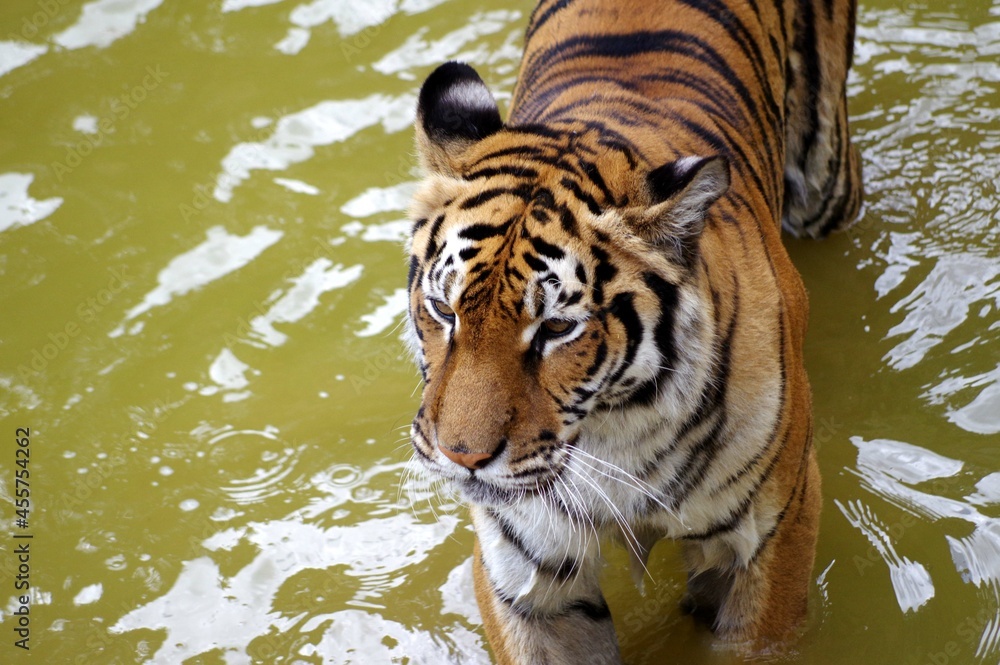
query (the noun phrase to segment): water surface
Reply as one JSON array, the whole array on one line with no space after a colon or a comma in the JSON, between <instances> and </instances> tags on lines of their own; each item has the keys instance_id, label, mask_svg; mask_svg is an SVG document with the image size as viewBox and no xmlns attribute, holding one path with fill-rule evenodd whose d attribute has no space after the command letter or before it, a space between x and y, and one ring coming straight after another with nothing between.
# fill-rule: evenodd
<instances>
[{"instance_id":1,"label":"water surface","mask_svg":"<svg viewBox=\"0 0 1000 665\"><path fill-rule=\"evenodd\" d=\"M32 534L31 657L43 663L488 663L471 587L471 532L464 509L409 478L406 432L420 385L397 337L404 305L404 210L417 178L410 127L418 84L437 63L452 58L474 62L505 105L515 79L528 2L417 0L225 0L207 5L182 0L12 1L0 7L0 416L8 440L0 464L3 506L0 661L19 662L26 654L13 646L12 534ZM863 151L868 195L863 217L851 231L821 243L788 241L811 294L812 318L807 348L826 498L809 627L788 663L971 663L1000 661L1000 211L1000 4L938 0L906 6L875 0L862 4L850 101L856 138ZM631 585L621 553L610 556L606 585L627 663L727 663L733 659L676 608L684 576L675 549L665 542L655 549L645 598ZM14 430L30 426L32 512L27 530L14 524Z\"/></svg>"}]
</instances>

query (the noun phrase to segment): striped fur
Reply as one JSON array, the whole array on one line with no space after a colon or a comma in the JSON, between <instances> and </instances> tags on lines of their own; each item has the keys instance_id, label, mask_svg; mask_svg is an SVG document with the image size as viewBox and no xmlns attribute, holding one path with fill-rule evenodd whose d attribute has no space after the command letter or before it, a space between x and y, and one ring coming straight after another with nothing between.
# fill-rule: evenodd
<instances>
[{"instance_id":1,"label":"striped fur","mask_svg":"<svg viewBox=\"0 0 1000 665\"><path fill-rule=\"evenodd\" d=\"M719 636L751 651L789 638L804 617L818 525L820 481L812 443L810 391L801 359L809 306L803 286L780 241L780 228L817 238L854 220L861 198L859 162L848 136L845 84L853 43L854 0L655 0L648 1L542 0L531 17L520 75L507 124L479 76L469 66L447 62L430 75L421 91L415 130L426 181L411 205L408 335L425 381L422 404L411 426L415 456L432 476L452 482L470 504L476 533L475 588L490 642L500 663L619 663L616 635L598 583L600 539L610 536L626 544L640 573L652 544L664 537L680 541L691 574L684 609L709 622Z\"/></svg>"}]
</instances>

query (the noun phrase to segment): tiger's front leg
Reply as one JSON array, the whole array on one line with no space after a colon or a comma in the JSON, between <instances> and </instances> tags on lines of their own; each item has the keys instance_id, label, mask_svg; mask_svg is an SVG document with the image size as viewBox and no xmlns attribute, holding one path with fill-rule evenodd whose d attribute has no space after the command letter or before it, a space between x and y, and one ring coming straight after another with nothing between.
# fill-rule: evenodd
<instances>
[{"instance_id":1,"label":"tiger's front leg","mask_svg":"<svg viewBox=\"0 0 1000 665\"><path fill-rule=\"evenodd\" d=\"M725 544L717 542L685 543L684 550L689 567L688 591L682 605L684 610L709 624L718 636L752 654L762 650L780 650L801 626L806 616L808 591L812 575L821 502L819 472L814 452L806 450L803 470L787 498L773 528L761 539L751 560L713 567L706 564L709 560L719 561L718 552L726 549Z\"/></svg>"},{"instance_id":2,"label":"tiger's front leg","mask_svg":"<svg viewBox=\"0 0 1000 665\"><path fill-rule=\"evenodd\" d=\"M531 665L542 663L553 665L616 665L621 663L617 638L608 607L600 591L598 580L600 561L595 535L580 528L565 530L528 510L496 509L473 506L471 511L477 536L474 554L475 592L489 642L500 665Z\"/></svg>"}]
</instances>

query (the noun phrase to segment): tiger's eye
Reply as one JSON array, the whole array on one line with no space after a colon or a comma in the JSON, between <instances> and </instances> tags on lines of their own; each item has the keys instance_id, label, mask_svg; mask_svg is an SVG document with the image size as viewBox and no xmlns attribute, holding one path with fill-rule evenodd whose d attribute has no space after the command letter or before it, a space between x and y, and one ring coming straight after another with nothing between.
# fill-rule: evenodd
<instances>
[{"instance_id":1,"label":"tiger's eye","mask_svg":"<svg viewBox=\"0 0 1000 665\"><path fill-rule=\"evenodd\" d=\"M543 323L546 334L551 338L555 338L567 335L576 328L576 322L568 320L558 319L550 319Z\"/></svg>"},{"instance_id":2,"label":"tiger's eye","mask_svg":"<svg viewBox=\"0 0 1000 665\"><path fill-rule=\"evenodd\" d=\"M437 314L451 323L455 317L455 310L443 301L434 299L431 300L431 305Z\"/></svg>"}]
</instances>

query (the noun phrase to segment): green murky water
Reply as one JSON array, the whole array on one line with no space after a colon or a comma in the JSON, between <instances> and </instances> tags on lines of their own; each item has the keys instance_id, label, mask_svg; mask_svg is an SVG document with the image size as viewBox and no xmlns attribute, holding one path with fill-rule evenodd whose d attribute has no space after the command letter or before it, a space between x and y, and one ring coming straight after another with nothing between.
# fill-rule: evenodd
<instances>
[{"instance_id":1,"label":"green murky water","mask_svg":"<svg viewBox=\"0 0 1000 665\"><path fill-rule=\"evenodd\" d=\"M513 85L529 2L417 0L225 0L206 4L187 0L6 0L0 8L0 339L0 495L4 511L0 541L0 662L79 663L488 663L469 582L471 535L463 509L404 479L409 421L419 383L396 338L403 308L403 210L415 179L410 124L418 84L435 64L452 57L474 62L505 101ZM822 243L789 243L813 298L808 350L826 499L810 625L790 662L942 664L1000 661L1000 199L1000 4L983 0L908 4L876 0L862 4L851 92L856 139L863 149L869 194L863 218L851 232ZM678 558L666 542L653 553L656 583L640 598L614 555L606 584L628 663L725 663L730 658L675 608L682 580ZM30 544L29 653L15 646L22 617L16 548ZM16 524L17 471L27 466L31 505L24 529ZM29 427L30 462L18 466L16 429Z\"/></svg>"}]
</instances>

